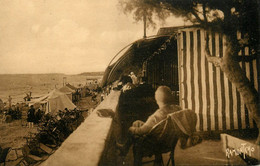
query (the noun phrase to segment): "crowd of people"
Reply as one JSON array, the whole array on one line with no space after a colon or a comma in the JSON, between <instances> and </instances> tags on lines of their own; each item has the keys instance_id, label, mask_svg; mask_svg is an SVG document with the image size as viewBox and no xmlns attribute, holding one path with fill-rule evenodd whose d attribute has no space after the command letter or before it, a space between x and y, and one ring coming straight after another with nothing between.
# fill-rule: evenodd
<instances>
[{"instance_id":1,"label":"crowd of people","mask_svg":"<svg viewBox=\"0 0 260 166\"><path fill-rule=\"evenodd\" d=\"M38 145L42 144L49 147L54 149L61 145L61 144L84 120L88 116L91 111L88 111L88 107L81 110L76 108L74 109L66 109L68 108L61 109L56 112L50 113L45 112L45 106L44 106L38 102L36 103L26 101L26 102L14 104L12 103L12 99L11 95L5 104L0 98L0 117L1 123L10 123L14 121L15 125L20 125L21 121L21 126L31 128L23 130L25 134L29 135L21 138L26 140L26 144L22 147L18 148L27 151L19 160L25 160L28 164L27 157L29 155L35 155L40 158L42 154L46 155ZM97 96L99 96L100 88L88 89L88 87L84 87L84 91L82 89L78 89L73 97L74 104L77 104L82 97L87 97L87 102L89 99L96 102L95 104L88 102L91 106L96 106L99 102ZM33 159L30 161L29 165L33 164L39 160L35 161ZM2 155L0 146L0 156ZM5 156L4 158L0 161L4 161ZM80 109L80 102L78 106ZM37 132L34 130L37 129Z\"/></svg>"},{"instance_id":2,"label":"crowd of people","mask_svg":"<svg viewBox=\"0 0 260 166\"><path fill-rule=\"evenodd\" d=\"M7 102L3 102L0 98L0 122L7 122L9 123L14 120L21 120L21 122L22 126L26 126L30 128L33 128L34 124L40 123L39 122L44 114L44 112L43 108L39 105L35 106L31 105L29 105L29 101L31 101L31 96L32 92L28 92L30 93L26 93L26 97L24 97L24 102L20 103L13 104L12 97L13 96L8 96L8 98ZM98 102L98 98L97 100L98 95L102 90L102 88L98 86L97 82L92 84L91 88L87 85L81 88L76 89L74 94L73 92L72 97L72 101L75 105L79 102L82 97L91 97L91 101L94 102Z\"/></svg>"},{"instance_id":3,"label":"crowd of people","mask_svg":"<svg viewBox=\"0 0 260 166\"><path fill-rule=\"evenodd\" d=\"M11 107L4 107L1 109L0 110L1 118L1 122L5 122L9 123L14 120L21 120L22 127L23 126L27 126L30 128L32 128L34 123L38 124L44 114L43 110L39 108L36 111L35 109L33 105L32 104L29 108L28 104L24 103L18 103L15 105L11 105Z\"/></svg>"},{"instance_id":4,"label":"crowd of people","mask_svg":"<svg viewBox=\"0 0 260 166\"><path fill-rule=\"evenodd\" d=\"M107 86L102 89L101 97L101 101L103 101L107 95L108 96L110 94L111 90L122 90L122 92L126 92L128 90L132 89L136 87L140 84L143 84L143 82L140 82L138 78L134 73L135 72L130 72L130 74L128 75L124 75L120 77L120 79L113 84L111 83L107 85Z\"/></svg>"},{"instance_id":5,"label":"crowd of people","mask_svg":"<svg viewBox=\"0 0 260 166\"><path fill-rule=\"evenodd\" d=\"M33 128L34 127L34 123L36 123L36 124L40 122L44 114L44 113L40 108L36 111L33 105L31 105L29 111L28 109L27 118L28 126L29 128Z\"/></svg>"},{"instance_id":6,"label":"crowd of people","mask_svg":"<svg viewBox=\"0 0 260 166\"><path fill-rule=\"evenodd\" d=\"M21 119L22 115L22 113L21 108L19 104L15 105L13 105L9 108L3 107L5 108L0 110L0 111L2 115L1 122L7 121L5 122L11 122L12 119L19 120L17 119Z\"/></svg>"}]
</instances>

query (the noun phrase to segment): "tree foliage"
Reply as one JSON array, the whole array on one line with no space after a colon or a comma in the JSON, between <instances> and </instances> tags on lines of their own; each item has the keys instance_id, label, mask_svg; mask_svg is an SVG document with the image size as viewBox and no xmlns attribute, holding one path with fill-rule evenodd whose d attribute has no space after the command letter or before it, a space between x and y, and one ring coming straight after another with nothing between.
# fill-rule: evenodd
<instances>
[{"instance_id":1,"label":"tree foliage","mask_svg":"<svg viewBox=\"0 0 260 166\"><path fill-rule=\"evenodd\" d=\"M245 34L243 40L239 41L240 46L237 50L237 53L243 47L250 45L251 54L255 56L259 50L259 9L259 0L119 0L119 3L125 13L128 14L132 13L135 20L138 21L142 21L144 15L146 15L148 24L154 26L155 23L152 16L157 16L160 20L164 20L172 14L178 17L182 17L190 21L195 24L200 24L203 28L207 29L211 29L225 34L226 35L235 35L238 30L243 34Z\"/></svg>"},{"instance_id":2,"label":"tree foliage","mask_svg":"<svg viewBox=\"0 0 260 166\"><path fill-rule=\"evenodd\" d=\"M119 0L119 4L120 6L123 10L125 14L133 14L133 17L135 21L140 22L138 21L143 21L143 17L145 16L147 21L147 27L152 27L153 29L156 25L155 21L154 23L154 19L156 16L159 20L164 21L169 15L170 17L170 11L163 9L165 8L160 8L156 5L155 1L145 0Z\"/></svg>"}]
</instances>

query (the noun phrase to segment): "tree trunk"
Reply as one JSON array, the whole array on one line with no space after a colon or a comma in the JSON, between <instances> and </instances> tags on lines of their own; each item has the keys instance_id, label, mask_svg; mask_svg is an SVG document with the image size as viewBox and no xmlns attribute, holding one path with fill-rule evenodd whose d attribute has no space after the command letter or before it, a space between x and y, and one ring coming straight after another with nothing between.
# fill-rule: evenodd
<instances>
[{"instance_id":1,"label":"tree trunk","mask_svg":"<svg viewBox=\"0 0 260 166\"><path fill-rule=\"evenodd\" d=\"M232 41L232 36L227 36L226 39L226 48L225 52L226 52L222 59L221 63L219 65L221 69L225 74L229 81L236 87L238 91L241 95L244 102L250 114L256 123L258 128L259 129L260 129L260 113L258 99L258 93L249 80L246 76L246 74L241 68L238 61L233 57L237 56L235 51L234 51L236 47ZM260 130L259 130L258 137L256 143L260 145Z\"/></svg>"}]
</instances>

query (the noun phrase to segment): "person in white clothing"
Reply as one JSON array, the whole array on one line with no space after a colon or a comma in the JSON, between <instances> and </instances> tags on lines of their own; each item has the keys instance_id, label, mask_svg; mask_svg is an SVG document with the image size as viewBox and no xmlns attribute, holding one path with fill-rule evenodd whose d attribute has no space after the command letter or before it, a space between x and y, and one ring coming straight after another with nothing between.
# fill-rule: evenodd
<instances>
[{"instance_id":1,"label":"person in white clothing","mask_svg":"<svg viewBox=\"0 0 260 166\"><path fill-rule=\"evenodd\" d=\"M134 73L135 72L131 72L129 76L131 77L132 81L133 84L136 85L138 84L138 79Z\"/></svg>"}]
</instances>

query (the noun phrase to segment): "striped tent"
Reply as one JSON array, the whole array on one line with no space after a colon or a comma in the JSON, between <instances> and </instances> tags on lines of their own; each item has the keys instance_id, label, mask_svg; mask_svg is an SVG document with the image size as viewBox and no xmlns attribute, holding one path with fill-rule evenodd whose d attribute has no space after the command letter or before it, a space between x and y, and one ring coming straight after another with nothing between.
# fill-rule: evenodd
<instances>
[{"instance_id":1,"label":"striped tent","mask_svg":"<svg viewBox=\"0 0 260 166\"><path fill-rule=\"evenodd\" d=\"M226 130L241 129L254 128L255 125L240 95L235 88L220 69L215 67L213 64L207 62L204 51L205 45L204 35L205 31L197 27L185 28L179 30L177 42L178 42L178 55L180 94L180 105L184 108L194 109L198 117L198 122L196 127L197 131ZM239 62L246 75L251 81L259 93L259 67L257 59L247 62ZM215 56L222 57L225 53L225 37L224 35L211 32L210 35L210 51ZM240 51L240 56L249 56L249 48L245 48L245 50ZM238 33L237 37L241 39L241 34Z\"/></svg>"}]
</instances>

